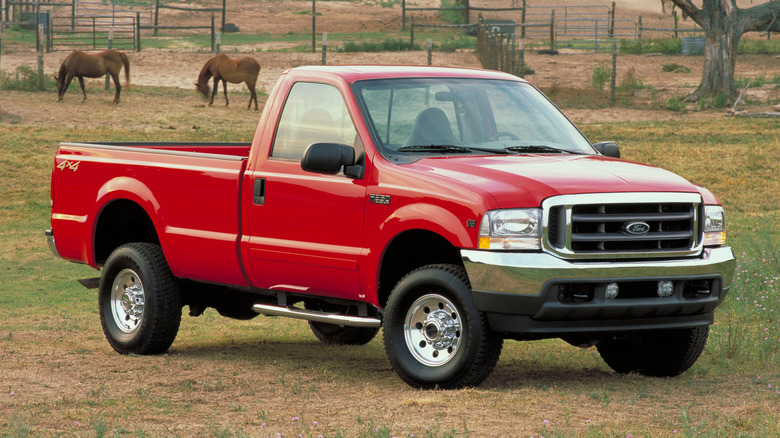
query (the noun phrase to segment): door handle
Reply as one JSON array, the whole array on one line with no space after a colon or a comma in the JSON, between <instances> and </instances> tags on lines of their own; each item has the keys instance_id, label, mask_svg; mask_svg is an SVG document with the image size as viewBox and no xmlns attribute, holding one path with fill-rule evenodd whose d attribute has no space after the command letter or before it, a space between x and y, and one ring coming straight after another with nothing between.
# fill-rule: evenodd
<instances>
[{"instance_id":1,"label":"door handle","mask_svg":"<svg viewBox=\"0 0 780 438\"><path fill-rule=\"evenodd\" d=\"M254 180L253 197L253 203L256 205L264 205L266 178L258 178Z\"/></svg>"}]
</instances>

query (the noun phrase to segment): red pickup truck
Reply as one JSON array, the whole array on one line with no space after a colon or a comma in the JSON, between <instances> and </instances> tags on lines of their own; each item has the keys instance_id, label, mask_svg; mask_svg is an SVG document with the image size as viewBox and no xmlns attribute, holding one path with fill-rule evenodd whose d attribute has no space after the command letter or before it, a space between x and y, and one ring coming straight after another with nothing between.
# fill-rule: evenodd
<instances>
[{"instance_id":1,"label":"red pickup truck","mask_svg":"<svg viewBox=\"0 0 780 438\"><path fill-rule=\"evenodd\" d=\"M480 384L495 367L505 339L530 340L559 337L578 347L594 346L613 370L668 377L684 372L697 360L705 345L713 314L731 287L736 259L725 243L725 212L711 192L665 170L621 160L614 142L591 143L537 88L514 76L492 71L423 67L331 66L294 68L283 73L268 99L251 143L61 143L51 172L52 228L45 231L51 248L61 258L103 270L100 279L81 280L85 286L99 288L100 319L109 344L119 353L154 354L165 352L175 340L184 305L194 317L213 307L223 316L246 319L262 314L306 319L321 342L341 344L367 344L383 327L386 352L395 371L407 384L424 388L455 388Z\"/></svg>"}]
</instances>

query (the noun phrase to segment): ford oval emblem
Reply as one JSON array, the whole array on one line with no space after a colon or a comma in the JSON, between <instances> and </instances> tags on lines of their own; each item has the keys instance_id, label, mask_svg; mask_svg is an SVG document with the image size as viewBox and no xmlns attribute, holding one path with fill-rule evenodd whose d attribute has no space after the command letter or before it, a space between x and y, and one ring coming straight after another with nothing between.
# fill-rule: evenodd
<instances>
[{"instance_id":1,"label":"ford oval emblem","mask_svg":"<svg viewBox=\"0 0 780 438\"><path fill-rule=\"evenodd\" d=\"M646 235L650 230L650 225L644 222L628 222L623 225L623 231L628 234L638 236L642 235Z\"/></svg>"}]
</instances>

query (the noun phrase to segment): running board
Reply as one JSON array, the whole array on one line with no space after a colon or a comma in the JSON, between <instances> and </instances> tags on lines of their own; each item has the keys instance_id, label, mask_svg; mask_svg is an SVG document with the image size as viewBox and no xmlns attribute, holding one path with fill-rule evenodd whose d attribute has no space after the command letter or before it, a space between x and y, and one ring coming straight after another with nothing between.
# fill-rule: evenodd
<instances>
[{"instance_id":1,"label":"running board","mask_svg":"<svg viewBox=\"0 0 780 438\"><path fill-rule=\"evenodd\" d=\"M338 325L358 327L372 327L377 328L381 327L381 319L370 317L351 316L320 312L281 306L256 303L252 307L255 312L266 315L273 316L281 316L318 322Z\"/></svg>"}]
</instances>

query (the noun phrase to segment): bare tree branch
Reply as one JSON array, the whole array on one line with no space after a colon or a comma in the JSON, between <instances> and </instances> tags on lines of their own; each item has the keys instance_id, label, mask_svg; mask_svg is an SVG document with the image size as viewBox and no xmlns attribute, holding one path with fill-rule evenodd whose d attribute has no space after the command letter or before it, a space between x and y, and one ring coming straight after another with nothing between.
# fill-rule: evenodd
<instances>
[{"instance_id":1,"label":"bare tree branch","mask_svg":"<svg viewBox=\"0 0 780 438\"><path fill-rule=\"evenodd\" d=\"M701 10L694 5L691 0L672 0L673 3L679 8L695 22L699 24Z\"/></svg>"},{"instance_id":2,"label":"bare tree branch","mask_svg":"<svg viewBox=\"0 0 780 438\"><path fill-rule=\"evenodd\" d=\"M756 31L760 32L771 31L780 31L780 1L772 1L743 10L739 10L740 19L744 22L744 31Z\"/></svg>"}]
</instances>

